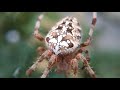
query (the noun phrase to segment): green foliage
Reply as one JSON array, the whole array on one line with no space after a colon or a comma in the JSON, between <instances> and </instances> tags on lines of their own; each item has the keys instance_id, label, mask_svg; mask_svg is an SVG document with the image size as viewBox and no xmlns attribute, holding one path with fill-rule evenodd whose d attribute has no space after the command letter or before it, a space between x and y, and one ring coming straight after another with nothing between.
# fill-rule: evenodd
<instances>
[{"instance_id":1,"label":"green foliage","mask_svg":"<svg viewBox=\"0 0 120 90\"><path fill-rule=\"evenodd\" d=\"M33 45L35 39L34 39L32 34L34 29L34 26L36 22L37 18L40 13L22 12L5 12L1 13L0 14L0 48L0 77L3 78L21 78L28 77L25 75L25 71L32 65L35 60L37 56L36 48L42 43L37 43ZM18 32L19 34L20 40L18 42L12 43L7 39L6 40L6 35L9 31L13 31L13 30ZM58 19L58 15L53 13L50 13L46 16L45 16L49 21L47 22L52 22ZM45 35L47 32L46 27L41 26L41 33ZM33 74L33 77L37 76L35 75L37 74ZM44 22L44 19L43 20Z\"/></svg>"}]
</instances>

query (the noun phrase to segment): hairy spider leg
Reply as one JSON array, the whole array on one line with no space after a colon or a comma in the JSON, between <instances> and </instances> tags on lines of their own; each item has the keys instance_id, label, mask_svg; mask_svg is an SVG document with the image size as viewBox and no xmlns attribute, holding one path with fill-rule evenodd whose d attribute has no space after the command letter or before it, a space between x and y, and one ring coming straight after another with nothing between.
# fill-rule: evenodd
<instances>
[{"instance_id":1,"label":"hairy spider leg","mask_svg":"<svg viewBox=\"0 0 120 90\"><path fill-rule=\"evenodd\" d=\"M75 59L80 60L83 62L85 70L87 71L92 78L96 78L95 72L93 71L88 62L86 58L80 53L78 53L75 58Z\"/></svg>"},{"instance_id":2,"label":"hairy spider leg","mask_svg":"<svg viewBox=\"0 0 120 90\"><path fill-rule=\"evenodd\" d=\"M85 56L87 61L90 62L90 57L89 52L90 51L86 50L84 51L86 56ZM82 70L86 68L85 67L84 64L82 68L81 67Z\"/></svg>"},{"instance_id":3,"label":"hairy spider leg","mask_svg":"<svg viewBox=\"0 0 120 90\"><path fill-rule=\"evenodd\" d=\"M41 41L44 41L44 37L39 33L39 29L40 27L41 21L44 15L42 13L38 18L38 19L35 25L34 32L34 37Z\"/></svg>"},{"instance_id":4,"label":"hairy spider leg","mask_svg":"<svg viewBox=\"0 0 120 90\"><path fill-rule=\"evenodd\" d=\"M78 72L78 61L75 57L74 59L72 59L70 63L71 63L71 67L73 71L74 77L75 78L79 77L77 76Z\"/></svg>"},{"instance_id":5,"label":"hairy spider leg","mask_svg":"<svg viewBox=\"0 0 120 90\"><path fill-rule=\"evenodd\" d=\"M32 74L33 70L34 72L35 70L40 62L41 62L45 59L47 59L51 57L53 53L51 50L46 50L41 56L37 58L37 60L26 72L26 73L28 76Z\"/></svg>"},{"instance_id":6,"label":"hairy spider leg","mask_svg":"<svg viewBox=\"0 0 120 90\"><path fill-rule=\"evenodd\" d=\"M79 53L85 52L87 61L89 62L90 60L90 58L88 50L86 50L86 47L90 45L91 42L94 29L95 26L97 21L97 13L95 12L93 12L93 17L90 29L89 34L89 36L85 42L81 44L79 52L81 52ZM84 66L81 68L84 69L86 67Z\"/></svg>"},{"instance_id":7,"label":"hairy spider leg","mask_svg":"<svg viewBox=\"0 0 120 90\"><path fill-rule=\"evenodd\" d=\"M48 63L48 65L46 69L44 71L42 76L40 77L42 78L46 78L48 75L53 66L56 64L58 59L57 60L57 55L53 54L50 59Z\"/></svg>"},{"instance_id":8,"label":"hairy spider leg","mask_svg":"<svg viewBox=\"0 0 120 90\"><path fill-rule=\"evenodd\" d=\"M82 55L81 56L81 60L83 63L85 67L85 69L92 78L96 78L95 72L92 70L92 66L91 68L86 58Z\"/></svg>"},{"instance_id":9,"label":"hairy spider leg","mask_svg":"<svg viewBox=\"0 0 120 90\"><path fill-rule=\"evenodd\" d=\"M97 21L97 12L93 12L93 17L92 22L90 27L89 36L85 42L81 44L81 47L85 47L89 45L91 42L94 29L95 26Z\"/></svg>"}]
</instances>

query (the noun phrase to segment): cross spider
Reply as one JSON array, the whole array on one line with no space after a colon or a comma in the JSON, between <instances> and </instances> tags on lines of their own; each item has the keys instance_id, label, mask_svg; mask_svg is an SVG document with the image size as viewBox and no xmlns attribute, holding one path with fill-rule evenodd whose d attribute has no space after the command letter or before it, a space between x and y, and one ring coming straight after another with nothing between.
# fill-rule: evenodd
<instances>
[{"instance_id":1,"label":"cross spider","mask_svg":"<svg viewBox=\"0 0 120 90\"><path fill-rule=\"evenodd\" d=\"M40 28L41 19L43 18L43 14L42 14L39 16L35 26L34 33L34 37L41 41L45 41L46 45L48 49L46 51L44 47L39 47L38 50L41 54L37 59L37 60L26 72L27 75L29 75L37 68L38 64L44 60L45 59L49 59L48 65L44 71L42 76L40 77L42 78L46 78L53 66L56 66L57 68L56 72L64 72L66 77L67 76L68 76L70 70L73 70L74 77L77 77L78 69L78 62L80 59L83 63L83 69L85 69L92 78L95 78L96 76L94 72L91 68L89 64L90 59L87 48L86 47L90 45L93 33L94 28L97 20L97 13L95 12L93 12L93 17L89 33L89 37L87 39L84 43L81 43L81 36L82 30L76 18L74 17L66 17L64 18L60 21L54 26L52 28L46 36L44 40L44 37L39 33L38 29ZM86 55L87 56L83 56L83 51Z\"/></svg>"}]
</instances>

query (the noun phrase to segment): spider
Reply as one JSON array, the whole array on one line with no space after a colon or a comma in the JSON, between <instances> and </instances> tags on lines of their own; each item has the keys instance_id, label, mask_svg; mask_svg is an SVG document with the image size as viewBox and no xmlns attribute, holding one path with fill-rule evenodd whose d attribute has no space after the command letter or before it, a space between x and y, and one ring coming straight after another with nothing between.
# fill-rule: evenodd
<instances>
[{"instance_id":1,"label":"spider","mask_svg":"<svg viewBox=\"0 0 120 90\"><path fill-rule=\"evenodd\" d=\"M90 59L88 50L85 48L90 45L92 38L94 28L96 24L97 18L97 12L93 12L93 17L92 22L90 27L89 36L85 42L81 43L82 37L81 35L82 31L82 30L79 23L75 17L68 16L59 21L56 25L52 27L52 28L48 33L45 38L39 33L39 29L40 27L41 21L44 15L42 14L39 16L37 21L35 25L34 33L34 37L41 41L45 42L47 49L43 48L45 47L40 47L38 48L38 52L42 54L37 58L37 60L26 72L27 75L31 75L33 71L35 71L39 63L46 59L48 60L48 65L44 71L42 76L40 77L42 78L46 78L48 75L51 69L56 66L57 67L56 72L63 72L67 78L71 70L72 70L75 78L76 76L77 78L78 70L79 72L78 63L80 61L82 61L83 65L83 69L85 69L92 78L95 78L96 76L94 72L90 66L89 63ZM85 53L85 56L82 54Z\"/></svg>"}]
</instances>

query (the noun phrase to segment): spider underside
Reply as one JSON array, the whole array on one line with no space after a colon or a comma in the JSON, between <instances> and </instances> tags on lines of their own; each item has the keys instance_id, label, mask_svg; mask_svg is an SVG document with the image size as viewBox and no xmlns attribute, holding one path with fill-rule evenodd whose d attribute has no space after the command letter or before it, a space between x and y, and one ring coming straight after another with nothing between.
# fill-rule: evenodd
<instances>
[{"instance_id":1,"label":"spider underside","mask_svg":"<svg viewBox=\"0 0 120 90\"><path fill-rule=\"evenodd\" d=\"M48 64L48 65L44 71L42 76L40 77L42 78L46 78L48 75L50 71L53 67L57 67L56 72L60 73L63 72L67 78L71 70L73 71L74 77L78 77L77 76L79 70L78 66L78 62L81 61L83 62L83 69L85 69L91 77L95 78L96 76L94 72L91 68L89 64L90 59L87 48L86 47L90 45L93 32L94 27L96 23L97 15L95 11L93 14L93 18L92 23L90 29L89 36L85 42L83 43L81 43L81 36L82 30L80 26L80 25L75 17L66 17L64 18L60 21L54 26L52 28L48 33L45 38L40 34L38 30L39 30L41 21L42 17L43 19L43 14L39 16L35 26L34 35L38 40L43 41L46 43L47 49L43 48L45 47L40 47L39 46L38 51L41 55L38 57L36 62L27 70L26 74L29 75L34 71L35 71L39 63L46 59L49 61ZM86 55L84 56L82 55L83 51Z\"/></svg>"}]
</instances>

